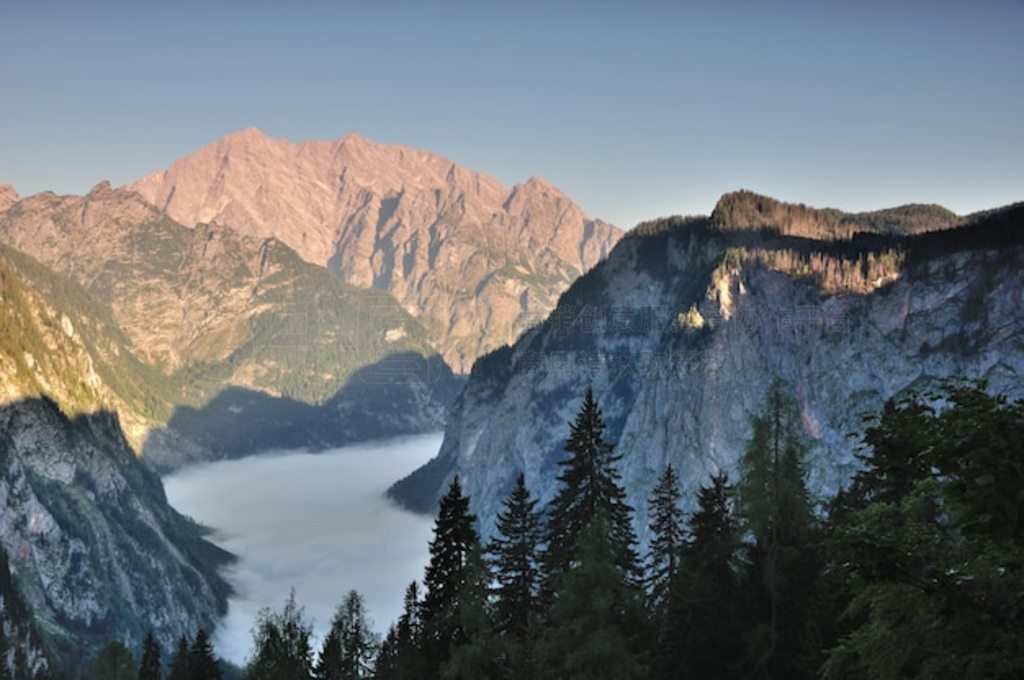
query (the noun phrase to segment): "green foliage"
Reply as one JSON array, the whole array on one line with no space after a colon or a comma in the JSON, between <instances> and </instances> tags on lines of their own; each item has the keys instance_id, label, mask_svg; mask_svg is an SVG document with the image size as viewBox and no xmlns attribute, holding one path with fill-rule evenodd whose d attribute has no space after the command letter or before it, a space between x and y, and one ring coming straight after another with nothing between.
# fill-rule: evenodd
<instances>
[{"instance_id":1,"label":"green foliage","mask_svg":"<svg viewBox=\"0 0 1024 680\"><path fill-rule=\"evenodd\" d=\"M336 612L329 632L325 639L313 676L317 680L361 680L373 677L373 663L379 651L380 645L379 636L371 630L366 617L366 609L361 595L353 590L348 593Z\"/></svg>"},{"instance_id":2,"label":"green foliage","mask_svg":"<svg viewBox=\"0 0 1024 680\"><path fill-rule=\"evenodd\" d=\"M918 395L887 403L875 425L865 433L864 468L839 506L832 544L847 577L850 599L844 618L847 633L829 653L822 672L827 679L860 675L882 678L918 677L1011 678L1024 675L1024 617L1020 605L1024 587L1024 544L1020 521L1024 500L1024 405L986 394L983 384L948 384L942 393L932 396L943 408L935 409Z\"/></svg>"},{"instance_id":3,"label":"green foliage","mask_svg":"<svg viewBox=\"0 0 1024 680\"><path fill-rule=\"evenodd\" d=\"M742 616L746 629L742 634L746 644L745 663L752 674L792 678L813 676L813 672L805 666L805 659L811 651L808 647L808 624L812 617L812 595L819 570L813 535L814 516L806 487L803 459L805 447L801 435L799 415L783 384L777 380L768 391L763 412L752 419L752 433L740 461L740 479L737 488L738 504L744 527L751 539L747 557L749 563L744 575L745 602Z\"/></svg>"},{"instance_id":4,"label":"green foliage","mask_svg":"<svg viewBox=\"0 0 1024 680\"><path fill-rule=\"evenodd\" d=\"M221 680L222 674L215 657L209 637L205 630L200 628L188 652L189 680Z\"/></svg>"},{"instance_id":5,"label":"green foliage","mask_svg":"<svg viewBox=\"0 0 1024 680\"><path fill-rule=\"evenodd\" d=\"M461 635L453 644L451 656L442 667L440 676L445 680L475 680L480 677L493 679L523 677L509 672L512 666L503 642L495 629L493 608L490 595L491 575L481 547L477 544L473 546L467 558L466 577L460 592L458 617Z\"/></svg>"},{"instance_id":6,"label":"green foliage","mask_svg":"<svg viewBox=\"0 0 1024 680\"><path fill-rule=\"evenodd\" d=\"M539 678L586 680L626 680L648 678L643 644L646 627L641 592L632 584L630 574L619 565L621 555L609 521L599 513L588 523L580 537L578 557L567 571L560 575L548 622L538 638L537 648L538 666L537 670Z\"/></svg>"},{"instance_id":7,"label":"green foliage","mask_svg":"<svg viewBox=\"0 0 1024 680\"><path fill-rule=\"evenodd\" d=\"M375 680L421 680L425 672L425 663L420 647L423 636L423 629L419 591L417 584L414 580L406 589L403 601L403 612L396 624L390 629L382 644L376 663L374 676Z\"/></svg>"},{"instance_id":8,"label":"green foliage","mask_svg":"<svg viewBox=\"0 0 1024 680\"><path fill-rule=\"evenodd\" d=\"M539 513L535 509L537 501L531 497L526 485L524 475L520 473L512 490L496 520L496 533L488 548L491 557L497 585L496 622L498 630L507 637L524 641L532 632L540 616L539 592L539 545L541 529Z\"/></svg>"}]
</instances>

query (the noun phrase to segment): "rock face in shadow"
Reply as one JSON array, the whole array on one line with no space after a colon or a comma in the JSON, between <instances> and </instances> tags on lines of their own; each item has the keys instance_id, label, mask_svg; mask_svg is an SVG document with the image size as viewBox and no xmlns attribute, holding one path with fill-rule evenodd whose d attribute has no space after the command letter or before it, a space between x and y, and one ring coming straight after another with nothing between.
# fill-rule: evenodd
<instances>
[{"instance_id":1,"label":"rock face in shadow","mask_svg":"<svg viewBox=\"0 0 1024 680\"><path fill-rule=\"evenodd\" d=\"M464 379L455 376L440 357L425 358L417 353L407 352L390 356L375 364L356 371L345 386L322 404L312 404L237 387L226 388L201 408L184 406L175 410L166 427L151 432L143 450L143 458L158 471L167 472L191 461L241 457L257 451L304 448L315 451L372 439L435 431L443 428L448 410L464 383Z\"/></svg>"},{"instance_id":2,"label":"rock face in shadow","mask_svg":"<svg viewBox=\"0 0 1024 680\"><path fill-rule=\"evenodd\" d=\"M193 634L201 626L211 630L225 610L229 587L217 571L230 560L230 556L204 539L200 528L177 513L167 503L160 479L139 461L123 437L116 415L100 412L69 419L49 399L31 399L0 406L0 542L39 626L65 677L84 667L93 654L111 639L123 640L130 648L138 648L147 630L152 627L163 649L170 649L181 634Z\"/></svg>"},{"instance_id":3,"label":"rock face in shadow","mask_svg":"<svg viewBox=\"0 0 1024 680\"><path fill-rule=\"evenodd\" d=\"M855 470L854 453L863 413L876 411L884 400L909 388L924 388L950 376L988 380L989 388L1020 397L1024 390L1024 204L970 218L962 226L914 236L901 236L916 228L900 227L844 239L789 236L775 223L725 230L714 218L669 219L642 225L622 240L607 260L573 284L549 319L511 346L479 359L453 409L438 458L392 487L391 495L416 511L431 512L450 477L458 473L486 532L519 470L543 502L553 497L565 437L587 387L592 385L606 416L609 435L623 455L621 468L641 535L646 535L646 501L661 470L671 462L679 472L688 498L717 470L733 471L749 431L749 417L760 409L765 390L777 376L792 384L811 448L809 462L813 491L830 494Z\"/></svg>"},{"instance_id":4,"label":"rock face in shadow","mask_svg":"<svg viewBox=\"0 0 1024 680\"><path fill-rule=\"evenodd\" d=\"M427 327L442 356L458 372L467 372L476 356L515 339L524 330L547 315L570 282L601 260L621 236L619 229L590 217L553 185L536 177L508 189L493 177L465 168L441 156L404 146L377 144L355 134L332 141L309 141L293 144L251 128L228 136L128 186L184 226L213 222L230 226L247 237L279 239L308 262L327 267L348 283L387 291Z\"/></svg>"}]
</instances>

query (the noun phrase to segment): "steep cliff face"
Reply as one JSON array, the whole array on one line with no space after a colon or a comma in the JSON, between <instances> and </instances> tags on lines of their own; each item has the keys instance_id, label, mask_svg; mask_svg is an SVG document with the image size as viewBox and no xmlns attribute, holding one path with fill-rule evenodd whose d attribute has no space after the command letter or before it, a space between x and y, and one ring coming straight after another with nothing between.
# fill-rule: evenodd
<instances>
[{"instance_id":1,"label":"steep cliff face","mask_svg":"<svg viewBox=\"0 0 1024 680\"><path fill-rule=\"evenodd\" d=\"M0 406L0 541L38 625L66 674L81 668L100 646L115 637L136 648L151 626L164 648L169 650L179 635L192 633L201 626L211 629L225 609L229 588L217 572L230 556L201 538L201 530L176 513L167 503L160 480L139 461L123 437L116 416L103 412L69 419L48 399L31 399Z\"/></svg>"},{"instance_id":2,"label":"steep cliff face","mask_svg":"<svg viewBox=\"0 0 1024 680\"><path fill-rule=\"evenodd\" d=\"M48 657L30 608L25 603L10 567L6 553L0 544L0 677L32 680L46 678L51 670L51 661Z\"/></svg>"},{"instance_id":3,"label":"steep cliff face","mask_svg":"<svg viewBox=\"0 0 1024 680\"><path fill-rule=\"evenodd\" d=\"M302 259L278 240L244 237L227 228L205 225L187 230L149 205L138 194L100 185L83 198L41 194L22 200L0 216L0 239L14 247L5 249L11 281L26 297L22 325L44 352L27 352L13 341L0 346L0 356L7 355L5 388L9 398L48 393L69 411L98 406L117 410L131 443L165 468L189 459L209 457L204 445L224 455L250 453L217 441L216 432L230 434L221 417L175 418L184 407L201 412L212 399L231 415L230 427L246 431L255 423L277 423L282 433L291 421L271 407L291 400L312 406L344 401L346 418L377 424L372 434L417 432L438 428L459 383L437 358L422 326L386 294L350 286ZM225 403L238 387L266 396L262 410L247 409L245 402ZM344 427L320 428L320 446L352 441ZM276 445L307 445L312 439L299 433L296 440L274 439ZM154 430L172 422L195 429ZM356 388L365 400L345 399ZM388 394L365 387L387 384ZM336 418L338 414L319 412L323 418ZM396 390L407 399L395 401Z\"/></svg>"},{"instance_id":4,"label":"steep cliff face","mask_svg":"<svg viewBox=\"0 0 1024 680\"><path fill-rule=\"evenodd\" d=\"M513 345L480 359L452 413L439 457L392 488L392 496L416 510L431 511L449 477L458 472L486 531L518 471L524 470L528 484L545 502L552 497L565 436L587 386L592 385L608 420L608 433L623 455L622 472L642 535L646 533L645 502L660 471L670 462L679 470L688 499L718 469L732 472L767 387L777 375L792 384L810 444L811 484L815 492L831 493L851 474L862 413L875 411L885 399L908 388L924 387L948 376L987 379L993 389L1020 396L1024 389L1024 207L1019 205L984 217L962 227L919 236L869 235L837 242L829 232L797 237L759 228L725 229L705 218L668 220L641 226L622 241L607 260L582 278L563 296L552 316Z\"/></svg>"},{"instance_id":5,"label":"steep cliff face","mask_svg":"<svg viewBox=\"0 0 1024 680\"><path fill-rule=\"evenodd\" d=\"M353 134L333 142L308 141L295 144L249 129L231 135L175 162L170 168L128 185L186 227L211 222L228 225L247 236L279 239L308 262L328 267L349 284L385 290L399 300L405 310L421 319L445 359L458 371L466 371L478 355L515 339L522 330L546 315L569 283L604 257L622 234L615 227L587 217L582 210L550 183L536 178L508 189L492 177L464 168L443 157L404 146L377 144Z\"/></svg>"}]
</instances>

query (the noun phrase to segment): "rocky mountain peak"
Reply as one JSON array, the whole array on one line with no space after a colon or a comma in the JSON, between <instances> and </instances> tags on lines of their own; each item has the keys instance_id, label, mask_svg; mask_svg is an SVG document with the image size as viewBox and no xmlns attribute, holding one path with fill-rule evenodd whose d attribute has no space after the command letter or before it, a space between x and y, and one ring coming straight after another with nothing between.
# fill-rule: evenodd
<instances>
[{"instance_id":1,"label":"rocky mountain peak","mask_svg":"<svg viewBox=\"0 0 1024 680\"><path fill-rule=\"evenodd\" d=\"M376 143L355 133L329 141L287 142L250 128L231 135L173 163L171 167L127 186L186 226L212 222L227 225L247 236L278 238L310 263L327 267L350 284L387 290L412 314L422 317L446 360L464 373L482 353L514 340L520 332L552 309L559 296L575 278L599 261L622 235L617 228L593 219L545 179L533 178L509 190L492 176L464 167L440 155L406 146Z\"/></svg>"}]
</instances>

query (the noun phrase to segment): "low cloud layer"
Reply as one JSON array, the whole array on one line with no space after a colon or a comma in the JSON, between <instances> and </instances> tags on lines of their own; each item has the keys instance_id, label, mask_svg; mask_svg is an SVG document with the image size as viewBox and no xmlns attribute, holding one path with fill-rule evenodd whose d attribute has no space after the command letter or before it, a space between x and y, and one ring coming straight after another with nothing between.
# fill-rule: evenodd
<instances>
[{"instance_id":1,"label":"low cloud layer","mask_svg":"<svg viewBox=\"0 0 1024 680\"><path fill-rule=\"evenodd\" d=\"M314 623L318 640L327 630L335 608L350 588L363 594L376 629L383 631L400 614L403 591L410 581L422 578L433 519L414 515L398 508L382 495L389 485L436 455L443 436L433 434L341 448L317 454L284 452L192 466L163 479L172 506L215 530L212 540L241 558L226 574L237 592L214 640L219 654L234 662L243 664L251 650L251 630L257 613L264 605L279 610L292 587Z\"/></svg>"}]
</instances>

